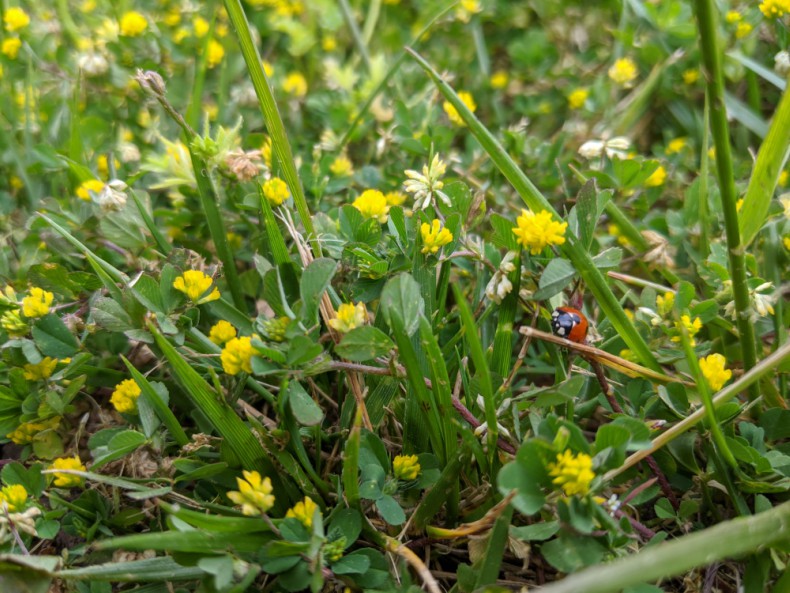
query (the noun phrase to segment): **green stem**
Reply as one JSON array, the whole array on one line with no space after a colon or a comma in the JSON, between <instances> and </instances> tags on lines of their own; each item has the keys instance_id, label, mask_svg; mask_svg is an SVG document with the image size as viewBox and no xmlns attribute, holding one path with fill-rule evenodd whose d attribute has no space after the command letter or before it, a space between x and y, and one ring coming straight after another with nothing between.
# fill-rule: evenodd
<instances>
[{"instance_id":1,"label":"green stem","mask_svg":"<svg viewBox=\"0 0 790 593\"><path fill-rule=\"evenodd\" d=\"M757 361L754 326L749 320L750 300L747 283L745 261L740 235L738 216L736 205L737 200L729 135L729 128L724 100L724 84L720 50L716 33L713 0L694 0L694 7L697 18L700 40L700 45L707 82L707 90L710 101L710 124L715 144L717 169L730 265L730 272L742 352L744 369L747 371L754 367ZM749 388L749 397L752 402L760 395L759 386L755 383Z\"/></svg>"},{"instance_id":2,"label":"green stem","mask_svg":"<svg viewBox=\"0 0 790 593\"><path fill-rule=\"evenodd\" d=\"M370 57L368 53L366 45L347 0L338 0L344 20L350 31L353 39L368 72L372 72Z\"/></svg>"}]
</instances>

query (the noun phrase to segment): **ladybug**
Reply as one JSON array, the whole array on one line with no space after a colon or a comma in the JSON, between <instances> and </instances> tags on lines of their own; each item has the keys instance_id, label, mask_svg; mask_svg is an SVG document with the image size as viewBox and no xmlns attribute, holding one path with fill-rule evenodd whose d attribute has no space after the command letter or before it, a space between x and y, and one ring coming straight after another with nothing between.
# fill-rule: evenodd
<instances>
[{"instance_id":1,"label":"ladybug","mask_svg":"<svg viewBox=\"0 0 790 593\"><path fill-rule=\"evenodd\" d=\"M554 334L577 343L583 343L586 339L588 328L588 321L582 312L572 307L559 307L552 312L551 328Z\"/></svg>"}]
</instances>

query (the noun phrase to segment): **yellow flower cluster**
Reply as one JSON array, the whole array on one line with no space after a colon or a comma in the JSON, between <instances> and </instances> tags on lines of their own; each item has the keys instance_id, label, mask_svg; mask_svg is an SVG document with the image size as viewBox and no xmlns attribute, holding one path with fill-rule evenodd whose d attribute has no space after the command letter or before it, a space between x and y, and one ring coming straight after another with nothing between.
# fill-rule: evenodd
<instances>
[{"instance_id":1,"label":"yellow flower cluster","mask_svg":"<svg viewBox=\"0 0 790 593\"><path fill-rule=\"evenodd\" d=\"M619 85L630 86L636 78L638 74L638 70L634 61L629 58L620 58L614 62L608 71L608 75L611 80Z\"/></svg>"},{"instance_id":2,"label":"yellow flower cluster","mask_svg":"<svg viewBox=\"0 0 790 593\"><path fill-rule=\"evenodd\" d=\"M242 506L242 513L249 516L253 516L265 513L272 507L275 501L275 497L272 493L273 488L269 477L262 478L258 471L245 471L243 473L244 479L237 477L238 491L229 491L227 494L228 498L236 504Z\"/></svg>"},{"instance_id":3,"label":"yellow flower cluster","mask_svg":"<svg viewBox=\"0 0 790 593\"><path fill-rule=\"evenodd\" d=\"M644 183L646 187L657 187L663 185L665 181L667 176L667 172L663 166L659 165L659 167L646 179Z\"/></svg>"},{"instance_id":4,"label":"yellow flower cluster","mask_svg":"<svg viewBox=\"0 0 790 593\"><path fill-rule=\"evenodd\" d=\"M104 187L104 182L96 179L90 179L81 183L76 192L77 197L82 200L87 201L91 201L91 192L98 194Z\"/></svg>"},{"instance_id":5,"label":"yellow flower cluster","mask_svg":"<svg viewBox=\"0 0 790 593\"><path fill-rule=\"evenodd\" d=\"M318 507L317 505L310 497L306 496L303 500L298 502L286 512L285 518L295 518L308 529L312 528L314 514Z\"/></svg>"},{"instance_id":6,"label":"yellow flower cluster","mask_svg":"<svg viewBox=\"0 0 790 593\"><path fill-rule=\"evenodd\" d=\"M435 254L445 245L449 244L453 239L453 235L438 219L434 219L430 225L424 222L421 226L421 233L423 245L421 252L425 254Z\"/></svg>"},{"instance_id":7,"label":"yellow flower cluster","mask_svg":"<svg viewBox=\"0 0 790 593\"><path fill-rule=\"evenodd\" d=\"M206 63L208 68L211 69L215 67L221 63L223 58L224 58L225 52L223 45L215 39L209 41L207 49L207 59Z\"/></svg>"},{"instance_id":8,"label":"yellow flower cluster","mask_svg":"<svg viewBox=\"0 0 790 593\"><path fill-rule=\"evenodd\" d=\"M377 190L369 189L363 192L360 196L356 198L352 204L353 207L360 211L365 218L373 218L377 220L381 223L387 222L389 206L383 193Z\"/></svg>"},{"instance_id":9,"label":"yellow flower cluster","mask_svg":"<svg viewBox=\"0 0 790 593\"><path fill-rule=\"evenodd\" d=\"M38 287L32 287L29 291L29 295L22 299L22 312L25 317L30 318L37 318L47 315L54 298L53 293L44 290Z\"/></svg>"},{"instance_id":10,"label":"yellow flower cluster","mask_svg":"<svg viewBox=\"0 0 790 593\"><path fill-rule=\"evenodd\" d=\"M0 327L8 333L9 337L13 338L22 337L26 335L29 329L27 324L21 318L19 310L8 310L0 316Z\"/></svg>"},{"instance_id":11,"label":"yellow flower cluster","mask_svg":"<svg viewBox=\"0 0 790 593\"><path fill-rule=\"evenodd\" d=\"M682 332L682 328L685 327L690 339L690 343L692 347L696 345L695 337L702 327L701 319L697 317L692 320L689 315L682 315L680 321L675 323L675 326L678 332ZM671 338L671 341L676 342L680 342L681 340L680 334Z\"/></svg>"},{"instance_id":12,"label":"yellow flower cluster","mask_svg":"<svg viewBox=\"0 0 790 593\"><path fill-rule=\"evenodd\" d=\"M30 381L47 380L53 373L58 361L57 359L49 357L44 357L38 364L26 364L23 366L24 378Z\"/></svg>"},{"instance_id":13,"label":"yellow flower cluster","mask_svg":"<svg viewBox=\"0 0 790 593\"><path fill-rule=\"evenodd\" d=\"M250 337L235 337L227 341L220 355L223 370L230 375L235 375L241 372L252 373L251 361L254 350L252 346Z\"/></svg>"},{"instance_id":14,"label":"yellow flower cluster","mask_svg":"<svg viewBox=\"0 0 790 593\"><path fill-rule=\"evenodd\" d=\"M687 141L685 137L682 137L673 139L667 143L665 154L669 155L679 153L687 146Z\"/></svg>"},{"instance_id":15,"label":"yellow flower cluster","mask_svg":"<svg viewBox=\"0 0 790 593\"><path fill-rule=\"evenodd\" d=\"M592 467L592 459L589 455L582 453L575 455L568 449L557 455L556 462L548 464L549 475L554 478L552 482L555 486L559 486L567 496L579 495L583 496L589 492L591 483L595 476Z\"/></svg>"},{"instance_id":16,"label":"yellow flower cluster","mask_svg":"<svg viewBox=\"0 0 790 593\"><path fill-rule=\"evenodd\" d=\"M724 385L732 376L732 371L725 368L726 364L725 356L715 353L699 360L700 368L711 389L715 392L720 390Z\"/></svg>"},{"instance_id":17,"label":"yellow flower cluster","mask_svg":"<svg viewBox=\"0 0 790 593\"><path fill-rule=\"evenodd\" d=\"M329 320L328 325L339 333L346 333L357 327L363 325L367 319L367 314L365 304L361 302L355 305L352 303L342 303L338 309L336 318Z\"/></svg>"},{"instance_id":18,"label":"yellow flower cluster","mask_svg":"<svg viewBox=\"0 0 790 593\"><path fill-rule=\"evenodd\" d=\"M407 481L416 479L421 470L417 455L411 455L407 456L399 455L393 459L393 473L396 479Z\"/></svg>"},{"instance_id":19,"label":"yellow flower cluster","mask_svg":"<svg viewBox=\"0 0 790 593\"><path fill-rule=\"evenodd\" d=\"M407 196L402 192L396 190L385 193L385 196L388 206L398 206L402 205L405 201Z\"/></svg>"},{"instance_id":20,"label":"yellow flower cluster","mask_svg":"<svg viewBox=\"0 0 790 593\"><path fill-rule=\"evenodd\" d=\"M262 188L264 195L271 205L275 207L280 205L288 199L289 195L289 191L286 183L278 177L273 177L263 183Z\"/></svg>"},{"instance_id":21,"label":"yellow flower cluster","mask_svg":"<svg viewBox=\"0 0 790 593\"><path fill-rule=\"evenodd\" d=\"M340 155L334 159L329 168L330 172L337 177L343 177L351 175L353 172L353 165L350 159L345 155Z\"/></svg>"},{"instance_id":22,"label":"yellow flower cluster","mask_svg":"<svg viewBox=\"0 0 790 593\"><path fill-rule=\"evenodd\" d=\"M776 18L781 17L790 12L790 0L763 0L758 7L766 18Z\"/></svg>"},{"instance_id":23,"label":"yellow flower cluster","mask_svg":"<svg viewBox=\"0 0 790 593\"><path fill-rule=\"evenodd\" d=\"M225 320L220 320L213 326L211 328L209 332L209 337L210 341L217 345L221 346L230 340L236 337L236 330L232 324Z\"/></svg>"},{"instance_id":24,"label":"yellow flower cluster","mask_svg":"<svg viewBox=\"0 0 790 593\"><path fill-rule=\"evenodd\" d=\"M459 126L464 126L466 125L454 105L453 105L448 101L443 102L443 108L451 122L452 122ZM469 110L474 113L476 110L477 106L472 95L466 91L458 91L458 97Z\"/></svg>"},{"instance_id":25,"label":"yellow flower cluster","mask_svg":"<svg viewBox=\"0 0 790 593\"><path fill-rule=\"evenodd\" d=\"M656 298L656 304L659 315L666 316L673 310L675 298L675 293L671 291L666 291L663 296L658 294Z\"/></svg>"},{"instance_id":26,"label":"yellow flower cluster","mask_svg":"<svg viewBox=\"0 0 790 593\"><path fill-rule=\"evenodd\" d=\"M67 470L86 471L86 468L77 455L70 457L57 458L51 464L50 469L57 470ZM62 488L69 488L81 486L84 482L84 478L80 476L68 473L59 473L54 473L54 486Z\"/></svg>"},{"instance_id":27,"label":"yellow flower cluster","mask_svg":"<svg viewBox=\"0 0 790 593\"><path fill-rule=\"evenodd\" d=\"M121 36L134 37L141 35L148 28L148 23L145 17L140 12L134 11L128 11L122 15L119 25L119 32Z\"/></svg>"},{"instance_id":28,"label":"yellow flower cluster","mask_svg":"<svg viewBox=\"0 0 790 593\"><path fill-rule=\"evenodd\" d=\"M28 493L24 486L17 484L6 486L0 490L0 509L7 507L8 512L19 512L23 510L26 504L28 497Z\"/></svg>"},{"instance_id":29,"label":"yellow flower cluster","mask_svg":"<svg viewBox=\"0 0 790 593\"><path fill-rule=\"evenodd\" d=\"M698 81L699 77L699 71L695 69L687 69L682 74L683 82L687 85L692 85Z\"/></svg>"},{"instance_id":30,"label":"yellow flower cluster","mask_svg":"<svg viewBox=\"0 0 790 593\"><path fill-rule=\"evenodd\" d=\"M308 88L307 82L304 76L298 72L289 73L283 83L283 90L288 94L300 99L306 95Z\"/></svg>"},{"instance_id":31,"label":"yellow flower cluster","mask_svg":"<svg viewBox=\"0 0 790 593\"><path fill-rule=\"evenodd\" d=\"M489 82L492 88L497 89L503 89L508 85L509 81L509 73L505 70L498 70L491 75Z\"/></svg>"},{"instance_id":32,"label":"yellow flower cluster","mask_svg":"<svg viewBox=\"0 0 790 593\"><path fill-rule=\"evenodd\" d=\"M58 416L41 422L24 422L18 425L14 431L5 436L10 439L16 444L23 445L32 443L37 435L43 431L55 429L59 425L60 419Z\"/></svg>"},{"instance_id":33,"label":"yellow flower cluster","mask_svg":"<svg viewBox=\"0 0 790 593\"><path fill-rule=\"evenodd\" d=\"M16 59L18 55L22 43L20 39L16 37L8 37L3 40L0 46L0 52L8 58L12 60Z\"/></svg>"},{"instance_id":34,"label":"yellow flower cluster","mask_svg":"<svg viewBox=\"0 0 790 593\"><path fill-rule=\"evenodd\" d=\"M5 12L3 16L3 20L6 32L17 32L27 27L30 22L30 18L24 10L18 7L10 7Z\"/></svg>"},{"instance_id":35,"label":"yellow flower cluster","mask_svg":"<svg viewBox=\"0 0 790 593\"><path fill-rule=\"evenodd\" d=\"M533 255L539 255L548 245L560 245L565 243L564 233L568 225L567 221L560 223L553 220L551 212L544 210L538 213L522 209L522 214L517 219L517 226L512 229L517 238L518 243Z\"/></svg>"},{"instance_id":36,"label":"yellow flower cluster","mask_svg":"<svg viewBox=\"0 0 790 593\"><path fill-rule=\"evenodd\" d=\"M568 96L568 104L570 109L575 110L582 108L587 100L589 96L589 91L584 88L579 88L572 91Z\"/></svg>"},{"instance_id":37,"label":"yellow flower cluster","mask_svg":"<svg viewBox=\"0 0 790 593\"><path fill-rule=\"evenodd\" d=\"M137 412L137 400L141 394L141 390L134 379L127 379L117 384L110 399L110 402L118 412L132 414Z\"/></svg>"},{"instance_id":38,"label":"yellow flower cluster","mask_svg":"<svg viewBox=\"0 0 790 593\"><path fill-rule=\"evenodd\" d=\"M187 270L180 276L175 279L172 286L177 290L187 295L188 298L196 304L200 304L216 300L220 298L220 291L214 286L212 290L213 279L209 276L202 272L197 270Z\"/></svg>"}]
</instances>

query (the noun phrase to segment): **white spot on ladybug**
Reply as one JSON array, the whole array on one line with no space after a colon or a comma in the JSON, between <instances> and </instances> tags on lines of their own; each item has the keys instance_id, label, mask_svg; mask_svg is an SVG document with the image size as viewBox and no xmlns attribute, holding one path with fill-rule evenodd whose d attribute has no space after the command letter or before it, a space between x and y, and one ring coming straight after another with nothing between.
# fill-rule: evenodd
<instances>
[{"instance_id":1,"label":"white spot on ladybug","mask_svg":"<svg viewBox=\"0 0 790 593\"><path fill-rule=\"evenodd\" d=\"M559 311L555 310L556 311L553 311L551 315L553 319L554 319L558 318L560 314Z\"/></svg>"},{"instance_id":2,"label":"white spot on ladybug","mask_svg":"<svg viewBox=\"0 0 790 593\"><path fill-rule=\"evenodd\" d=\"M565 332L565 328L561 326L557 328L556 333L560 336L564 336Z\"/></svg>"}]
</instances>

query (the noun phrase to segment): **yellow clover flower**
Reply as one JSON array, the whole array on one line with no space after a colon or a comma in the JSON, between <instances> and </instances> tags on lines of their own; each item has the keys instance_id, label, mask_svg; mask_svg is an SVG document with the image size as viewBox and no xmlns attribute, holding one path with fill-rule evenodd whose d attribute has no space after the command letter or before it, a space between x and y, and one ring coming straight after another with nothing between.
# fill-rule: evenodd
<instances>
[{"instance_id":1,"label":"yellow clover flower","mask_svg":"<svg viewBox=\"0 0 790 593\"><path fill-rule=\"evenodd\" d=\"M660 315L665 316L669 314L672 310L674 306L675 297L675 293L671 291L666 291L663 296L658 294L656 298L656 303L657 309Z\"/></svg>"},{"instance_id":2,"label":"yellow clover flower","mask_svg":"<svg viewBox=\"0 0 790 593\"><path fill-rule=\"evenodd\" d=\"M278 177L273 177L263 183L262 187L264 195L272 206L279 206L289 198L289 191L286 183Z\"/></svg>"},{"instance_id":3,"label":"yellow clover flower","mask_svg":"<svg viewBox=\"0 0 790 593\"><path fill-rule=\"evenodd\" d=\"M638 74L638 70L634 61L629 58L620 58L612 65L608 71L608 76L613 82L626 87L630 86L636 78Z\"/></svg>"},{"instance_id":4,"label":"yellow clover flower","mask_svg":"<svg viewBox=\"0 0 790 593\"><path fill-rule=\"evenodd\" d=\"M582 453L575 455L568 449L557 455L556 462L548 464L549 475L554 478L552 482L555 486L559 486L567 496L579 495L583 496L588 493L595 475L592 469L592 459L589 455Z\"/></svg>"},{"instance_id":5,"label":"yellow clover flower","mask_svg":"<svg viewBox=\"0 0 790 593\"><path fill-rule=\"evenodd\" d=\"M300 72L289 73L283 83L283 90L288 94L300 99L306 95L308 88L306 79Z\"/></svg>"},{"instance_id":6,"label":"yellow clover flower","mask_svg":"<svg viewBox=\"0 0 790 593\"><path fill-rule=\"evenodd\" d=\"M9 7L4 14L3 19L6 31L11 32L16 32L25 28L29 25L30 19L26 12L22 9L18 7Z\"/></svg>"},{"instance_id":7,"label":"yellow clover flower","mask_svg":"<svg viewBox=\"0 0 790 593\"><path fill-rule=\"evenodd\" d=\"M539 255L547 245L560 245L565 243L564 233L568 225L567 221L560 223L553 220L551 212L544 210L536 214L532 211L522 210L522 214L517 219L517 226L512 229L513 233L517 236L517 242L523 247L530 250L531 255Z\"/></svg>"},{"instance_id":8,"label":"yellow clover flower","mask_svg":"<svg viewBox=\"0 0 790 593\"><path fill-rule=\"evenodd\" d=\"M232 324L225 320L220 320L213 326L211 328L209 332L209 337L210 341L217 345L221 346L232 339L236 337L236 329Z\"/></svg>"},{"instance_id":9,"label":"yellow clover flower","mask_svg":"<svg viewBox=\"0 0 790 593\"><path fill-rule=\"evenodd\" d=\"M385 198L387 202L388 206L398 206L402 205L405 201L407 197L404 193L396 190L389 192L385 194Z\"/></svg>"},{"instance_id":10,"label":"yellow clover flower","mask_svg":"<svg viewBox=\"0 0 790 593\"><path fill-rule=\"evenodd\" d=\"M22 320L19 309L7 311L0 316L0 327L8 333L9 337L14 338L22 337L26 335L29 329L28 325Z\"/></svg>"},{"instance_id":11,"label":"yellow clover flower","mask_svg":"<svg viewBox=\"0 0 790 593\"><path fill-rule=\"evenodd\" d=\"M145 17L140 12L134 11L127 11L121 18L119 25L119 32L121 36L134 37L141 35L148 28L148 23Z\"/></svg>"},{"instance_id":12,"label":"yellow clover flower","mask_svg":"<svg viewBox=\"0 0 790 593\"><path fill-rule=\"evenodd\" d=\"M0 52L8 58L12 60L16 59L18 55L19 50L22 44L20 39L15 37L6 37L2 42L0 46Z\"/></svg>"},{"instance_id":13,"label":"yellow clover flower","mask_svg":"<svg viewBox=\"0 0 790 593\"><path fill-rule=\"evenodd\" d=\"M387 215L389 208L387 201L383 193L377 190L368 189L355 199L352 206L361 212L365 218L373 218L377 220L381 223L387 222Z\"/></svg>"},{"instance_id":14,"label":"yellow clover flower","mask_svg":"<svg viewBox=\"0 0 790 593\"><path fill-rule=\"evenodd\" d=\"M57 470L67 470L86 471L86 467L81 461L78 455L71 457L56 458L51 464L50 469ZM58 473L54 473L54 486L62 488L69 488L81 486L84 482L84 478L80 476L68 473Z\"/></svg>"},{"instance_id":15,"label":"yellow clover flower","mask_svg":"<svg viewBox=\"0 0 790 593\"><path fill-rule=\"evenodd\" d=\"M200 16L196 16L193 20L193 29L196 37L200 38L204 37L207 33L210 27L209 22L204 18Z\"/></svg>"},{"instance_id":16,"label":"yellow clover flower","mask_svg":"<svg viewBox=\"0 0 790 593\"><path fill-rule=\"evenodd\" d=\"M696 317L692 321L689 315L682 315L680 321L674 324L679 333L684 326L689 336L691 346L695 346L696 342L694 338L703 326L700 318ZM671 341L676 342L680 342L682 338L678 335L671 338Z\"/></svg>"},{"instance_id":17,"label":"yellow clover flower","mask_svg":"<svg viewBox=\"0 0 790 593\"><path fill-rule=\"evenodd\" d=\"M42 317L48 314L54 298L54 294L37 287L32 287L29 291L29 295L22 299L22 312L25 317L30 318L35 318Z\"/></svg>"},{"instance_id":18,"label":"yellow clover flower","mask_svg":"<svg viewBox=\"0 0 790 593\"><path fill-rule=\"evenodd\" d=\"M306 496L303 500L298 502L286 512L285 518L295 518L308 529L312 528L314 514L318 507L317 505L310 497Z\"/></svg>"},{"instance_id":19,"label":"yellow clover flower","mask_svg":"<svg viewBox=\"0 0 790 593\"><path fill-rule=\"evenodd\" d=\"M683 82L687 85L692 85L698 81L699 77L699 70L693 69L687 69L682 74Z\"/></svg>"},{"instance_id":20,"label":"yellow clover flower","mask_svg":"<svg viewBox=\"0 0 790 593\"><path fill-rule=\"evenodd\" d=\"M421 470L417 455L411 455L407 456L399 455L393 459L393 473L395 478L406 481L413 480L417 478Z\"/></svg>"},{"instance_id":21,"label":"yellow clover flower","mask_svg":"<svg viewBox=\"0 0 790 593\"><path fill-rule=\"evenodd\" d=\"M137 400L141 394L141 390L135 380L130 378L123 381L116 385L116 387L111 396L110 402L119 413L133 414L137 412Z\"/></svg>"},{"instance_id":22,"label":"yellow clover flower","mask_svg":"<svg viewBox=\"0 0 790 593\"><path fill-rule=\"evenodd\" d=\"M8 512L19 512L23 510L28 498L28 493L24 486L17 484L6 486L0 490L0 508L6 505Z\"/></svg>"},{"instance_id":23,"label":"yellow clover flower","mask_svg":"<svg viewBox=\"0 0 790 593\"><path fill-rule=\"evenodd\" d=\"M786 13L790 13L790 0L763 0L758 7L766 18L776 18L784 16Z\"/></svg>"},{"instance_id":24,"label":"yellow clover flower","mask_svg":"<svg viewBox=\"0 0 790 593\"><path fill-rule=\"evenodd\" d=\"M505 70L498 70L491 75L489 82L492 88L497 89L503 89L508 85L509 81L509 73Z\"/></svg>"},{"instance_id":25,"label":"yellow clover flower","mask_svg":"<svg viewBox=\"0 0 790 593\"><path fill-rule=\"evenodd\" d=\"M464 126L466 125L454 105L453 105L448 101L443 102L443 108L451 122L452 122L459 126ZM459 91L458 94L459 99L463 102L470 111L474 113L476 110L477 106L472 95L466 91Z\"/></svg>"},{"instance_id":26,"label":"yellow clover flower","mask_svg":"<svg viewBox=\"0 0 790 593\"><path fill-rule=\"evenodd\" d=\"M221 63L223 58L224 58L225 52L224 48L221 43L213 39L209 41L207 52L207 66L210 70Z\"/></svg>"},{"instance_id":27,"label":"yellow clover flower","mask_svg":"<svg viewBox=\"0 0 790 593\"><path fill-rule=\"evenodd\" d=\"M445 245L449 244L453 239L453 235L438 219L434 219L431 224L423 223L420 228L423 245L421 252L425 254L430 253L435 254Z\"/></svg>"},{"instance_id":28,"label":"yellow clover flower","mask_svg":"<svg viewBox=\"0 0 790 593\"><path fill-rule=\"evenodd\" d=\"M699 360L700 368L711 389L715 392L720 390L724 385L732 376L732 371L725 368L726 362L725 356L715 353Z\"/></svg>"},{"instance_id":29,"label":"yellow clover flower","mask_svg":"<svg viewBox=\"0 0 790 593\"><path fill-rule=\"evenodd\" d=\"M665 153L668 155L679 153L687 146L687 141L685 137L679 137L681 138L676 138L668 142Z\"/></svg>"},{"instance_id":30,"label":"yellow clover flower","mask_svg":"<svg viewBox=\"0 0 790 593\"><path fill-rule=\"evenodd\" d=\"M644 183L646 187L657 187L663 185L666 179L667 173L664 167L660 165L645 181Z\"/></svg>"},{"instance_id":31,"label":"yellow clover flower","mask_svg":"<svg viewBox=\"0 0 790 593\"><path fill-rule=\"evenodd\" d=\"M340 155L334 159L329 168L330 172L337 177L343 177L351 175L353 172L353 165L350 159L345 155Z\"/></svg>"},{"instance_id":32,"label":"yellow clover flower","mask_svg":"<svg viewBox=\"0 0 790 593\"><path fill-rule=\"evenodd\" d=\"M32 381L47 380L52 374L57 364L58 360L50 357L46 357L36 364L25 364L23 367L25 379Z\"/></svg>"},{"instance_id":33,"label":"yellow clover flower","mask_svg":"<svg viewBox=\"0 0 790 593\"><path fill-rule=\"evenodd\" d=\"M240 337L230 339L225 345L220 355L223 370L230 375L235 375L241 372L252 373L251 361L254 350L252 346L250 337Z\"/></svg>"},{"instance_id":34,"label":"yellow clover flower","mask_svg":"<svg viewBox=\"0 0 790 593\"><path fill-rule=\"evenodd\" d=\"M249 516L253 516L265 513L272 507L275 501L275 496L271 494L273 489L270 478L267 477L262 479L258 471L245 471L243 473L244 479L237 477L238 491L229 491L227 494L228 498L236 504L242 506L242 513Z\"/></svg>"},{"instance_id":35,"label":"yellow clover flower","mask_svg":"<svg viewBox=\"0 0 790 593\"><path fill-rule=\"evenodd\" d=\"M589 91L584 88L579 88L572 91L567 97L568 101L569 108L573 110L579 109L583 107L586 101L589 96Z\"/></svg>"},{"instance_id":36,"label":"yellow clover flower","mask_svg":"<svg viewBox=\"0 0 790 593\"><path fill-rule=\"evenodd\" d=\"M91 201L91 192L97 194L101 192L105 184L101 181L97 179L90 179L81 183L76 192L77 197L82 200L87 201Z\"/></svg>"},{"instance_id":37,"label":"yellow clover flower","mask_svg":"<svg viewBox=\"0 0 790 593\"><path fill-rule=\"evenodd\" d=\"M172 286L177 290L187 295L188 298L196 304L201 304L219 299L221 294L215 286L212 290L213 279L209 276L202 272L197 270L187 270L180 276L175 279Z\"/></svg>"},{"instance_id":38,"label":"yellow clover flower","mask_svg":"<svg viewBox=\"0 0 790 593\"><path fill-rule=\"evenodd\" d=\"M363 325L367 319L367 314L365 304L361 302L355 305L352 303L342 303L338 309L336 318L328 320L328 323L331 328L342 334L346 333L357 327Z\"/></svg>"}]
</instances>

